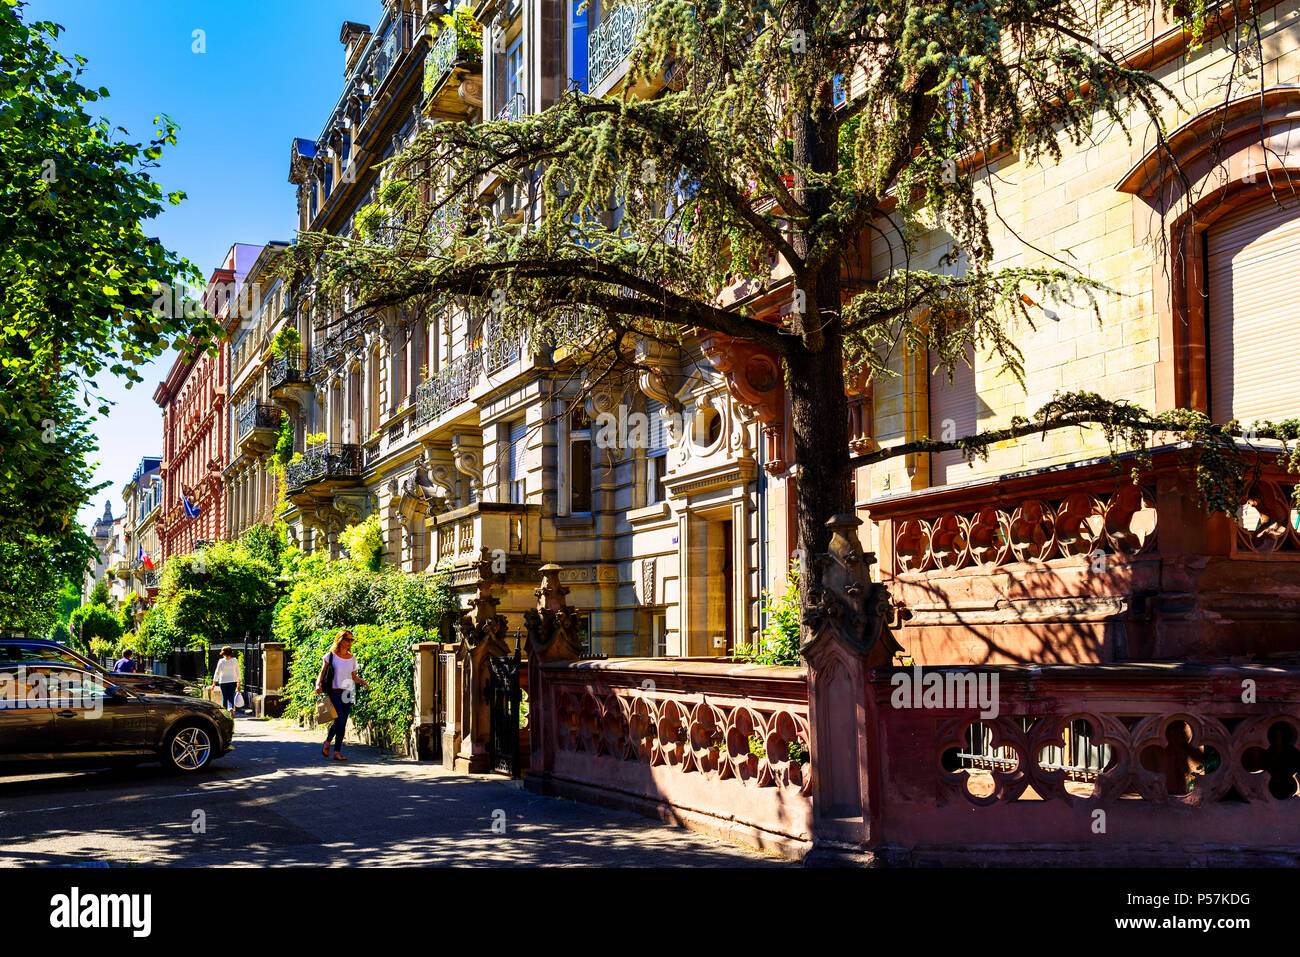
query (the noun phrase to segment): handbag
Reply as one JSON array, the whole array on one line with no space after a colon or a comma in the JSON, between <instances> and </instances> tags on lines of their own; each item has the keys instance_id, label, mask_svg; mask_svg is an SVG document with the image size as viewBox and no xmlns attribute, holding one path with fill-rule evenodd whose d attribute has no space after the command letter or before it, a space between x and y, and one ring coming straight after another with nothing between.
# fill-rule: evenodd
<instances>
[{"instance_id":1,"label":"handbag","mask_svg":"<svg viewBox=\"0 0 1300 957\"><path fill-rule=\"evenodd\" d=\"M330 698L326 695L320 698L317 703L315 716L317 724L324 724L333 722L337 717L337 713Z\"/></svg>"}]
</instances>

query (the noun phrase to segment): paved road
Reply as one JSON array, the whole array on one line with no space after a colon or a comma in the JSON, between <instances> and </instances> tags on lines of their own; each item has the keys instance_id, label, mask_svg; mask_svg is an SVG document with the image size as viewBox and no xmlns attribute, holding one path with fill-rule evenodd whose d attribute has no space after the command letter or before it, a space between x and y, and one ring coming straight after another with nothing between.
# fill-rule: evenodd
<instances>
[{"instance_id":1,"label":"paved road","mask_svg":"<svg viewBox=\"0 0 1300 957\"><path fill-rule=\"evenodd\" d=\"M345 865L779 866L785 862L638 816L530 794L511 781L456 775L428 764L398 760L372 748L350 746L348 764L321 759L316 735L284 722L242 718L237 721L235 751L214 763L214 771L199 778L179 778L152 764L125 771L92 771L40 776L0 776L0 866L109 862L109 866L150 865L214 866ZM493 833L494 814L505 823L506 833ZM207 827L195 834L197 820Z\"/></svg>"}]
</instances>

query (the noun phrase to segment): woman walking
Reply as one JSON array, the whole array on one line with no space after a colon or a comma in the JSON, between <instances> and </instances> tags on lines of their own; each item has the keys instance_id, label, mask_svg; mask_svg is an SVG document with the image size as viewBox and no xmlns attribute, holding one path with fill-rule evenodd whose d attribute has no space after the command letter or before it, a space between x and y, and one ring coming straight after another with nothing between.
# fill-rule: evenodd
<instances>
[{"instance_id":1,"label":"woman walking","mask_svg":"<svg viewBox=\"0 0 1300 957\"><path fill-rule=\"evenodd\" d=\"M334 742L334 759L342 761L347 760L342 753L343 741L346 724L354 699L354 681L369 689L368 683L356 668L356 661L351 651L354 638L351 632L345 629L336 637L331 650L324 656L315 691L328 696L336 714L334 721L329 727L321 753L326 758L330 757L330 743Z\"/></svg>"},{"instance_id":2,"label":"woman walking","mask_svg":"<svg viewBox=\"0 0 1300 957\"><path fill-rule=\"evenodd\" d=\"M230 646L224 646L221 651L213 678L213 686L220 689L223 701L222 706L233 713L235 698L239 680L239 663L234 651Z\"/></svg>"}]
</instances>

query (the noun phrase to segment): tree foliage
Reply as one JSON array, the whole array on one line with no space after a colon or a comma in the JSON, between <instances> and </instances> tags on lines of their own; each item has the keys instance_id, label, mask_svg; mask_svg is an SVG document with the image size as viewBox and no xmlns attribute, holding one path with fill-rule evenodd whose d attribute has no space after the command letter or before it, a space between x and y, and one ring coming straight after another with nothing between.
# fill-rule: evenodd
<instances>
[{"instance_id":1,"label":"tree foliage","mask_svg":"<svg viewBox=\"0 0 1300 957\"><path fill-rule=\"evenodd\" d=\"M52 601L66 563L82 564L94 554L90 540L75 527L76 512L96 490L86 458L95 450L82 406L90 407L99 389L95 378L105 370L132 383L142 381L137 367L192 336L202 345L217 332L208 318L154 309L156 284L198 280L199 271L146 233L142 224L184 197L180 192L165 196L152 175L165 146L175 143L176 127L163 115L154 138L145 144L124 139L125 131L88 111L109 94L105 88L90 89L78 82L86 59L68 59L53 47L63 28L49 21L26 22L18 0L0 0L0 275L0 541L56 563L52 572L26 574L0 562L0 605ZM37 579L54 590L33 591Z\"/></svg>"},{"instance_id":2,"label":"tree foliage","mask_svg":"<svg viewBox=\"0 0 1300 957\"><path fill-rule=\"evenodd\" d=\"M594 98L574 89L538 115L480 123L437 123L387 166L378 227L367 239L302 233L294 262L321 316L399 306L434 310L452 302L482 316L490 305L497 333L543 345L600 346L589 379L627 360L640 339L681 344L700 331L731 336L768 348L785 364L795 461L818 465L800 473L797 518L800 547L823 551L830 515L851 510L845 381L892 375L891 359L901 352L933 356L950 371L973 347L989 354L1013 377L1024 377L1015 328L1034 319L1026 306L1067 280L1094 296L1099 284L1067 265L1000 267L989 235L997 184L978 158L1006 149L1029 163L1051 163L1101 130L1128 137L1135 128L1163 143L1159 109L1171 94L1151 74L1130 68L1096 40L1101 19L1126 12L1139 15L1168 0L1110 0L1089 7L1061 0L920 0L906 4L853 0L650 0L627 86L672 72L672 87L656 98ZM526 222L496 222L478 197L479 184L497 179L523 192ZM779 319L724 305L726 293L744 279L751 299L776 289L790 301ZM922 269L914 262L920 239L948 243L937 269ZM874 239L886 240L893 260L882 277L866 266ZM420 180L431 169L448 185L429 200ZM852 79L845 103L836 103L837 78Z\"/></svg>"}]
</instances>

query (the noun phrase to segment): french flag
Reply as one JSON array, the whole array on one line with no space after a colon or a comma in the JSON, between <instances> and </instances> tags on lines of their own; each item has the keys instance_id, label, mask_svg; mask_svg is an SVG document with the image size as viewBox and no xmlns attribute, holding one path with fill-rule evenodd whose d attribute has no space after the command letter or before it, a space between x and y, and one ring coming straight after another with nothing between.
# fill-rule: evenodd
<instances>
[{"instance_id":1,"label":"french flag","mask_svg":"<svg viewBox=\"0 0 1300 957\"><path fill-rule=\"evenodd\" d=\"M152 570L154 566L149 556L145 552L143 545L141 545L138 554L137 561L143 564L146 569Z\"/></svg>"}]
</instances>

